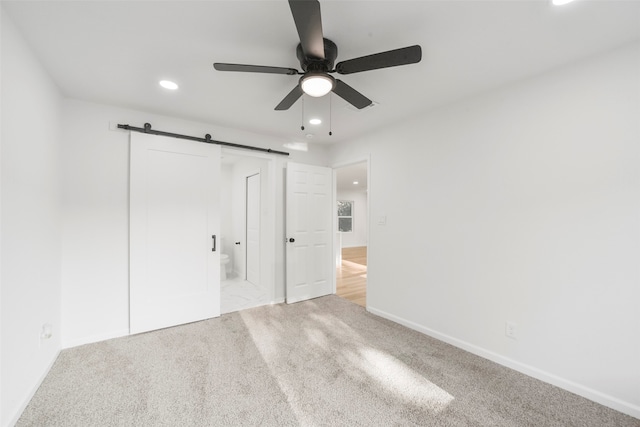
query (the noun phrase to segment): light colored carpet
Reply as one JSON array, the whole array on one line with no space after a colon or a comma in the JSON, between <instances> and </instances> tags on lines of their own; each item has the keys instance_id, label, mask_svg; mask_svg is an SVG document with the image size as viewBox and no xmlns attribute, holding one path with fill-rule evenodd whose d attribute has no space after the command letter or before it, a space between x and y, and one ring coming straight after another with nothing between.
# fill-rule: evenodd
<instances>
[{"instance_id":1,"label":"light colored carpet","mask_svg":"<svg viewBox=\"0 0 640 427\"><path fill-rule=\"evenodd\" d=\"M292 305L265 306L225 315L219 318L154 332L87 345L63 351L19 421L17 426L331 426L578 426L640 426L640 421L368 313L361 307L334 295Z\"/></svg>"}]
</instances>

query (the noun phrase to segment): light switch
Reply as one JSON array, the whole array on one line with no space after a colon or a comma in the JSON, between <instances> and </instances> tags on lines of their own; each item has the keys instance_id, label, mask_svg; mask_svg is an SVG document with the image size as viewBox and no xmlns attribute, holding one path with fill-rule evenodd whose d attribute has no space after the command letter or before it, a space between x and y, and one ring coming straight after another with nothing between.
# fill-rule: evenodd
<instances>
[{"instance_id":1,"label":"light switch","mask_svg":"<svg viewBox=\"0 0 640 427\"><path fill-rule=\"evenodd\" d=\"M386 225L387 218L386 215L382 215L378 217L378 225Z\"/></svg>"}]
</instances>

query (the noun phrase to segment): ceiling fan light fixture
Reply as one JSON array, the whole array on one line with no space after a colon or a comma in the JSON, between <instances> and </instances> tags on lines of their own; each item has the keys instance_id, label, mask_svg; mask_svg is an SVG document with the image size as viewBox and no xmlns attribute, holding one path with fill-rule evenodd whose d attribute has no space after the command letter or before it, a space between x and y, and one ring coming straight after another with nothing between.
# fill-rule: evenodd
<instances>
[{"instance_id":1,"label":"ceiling fan light fixture","mask_svg":"<svg viewBox=\"0 0 640 427\"><path fill-rule=\"evenodd\" d=\"M322 73L309 73L302 77L300 83L302 91L306 94L313 97L321 97L327 94L333 90L335 86L335 79L330 75Z\"/></svg>"}]
</instances>

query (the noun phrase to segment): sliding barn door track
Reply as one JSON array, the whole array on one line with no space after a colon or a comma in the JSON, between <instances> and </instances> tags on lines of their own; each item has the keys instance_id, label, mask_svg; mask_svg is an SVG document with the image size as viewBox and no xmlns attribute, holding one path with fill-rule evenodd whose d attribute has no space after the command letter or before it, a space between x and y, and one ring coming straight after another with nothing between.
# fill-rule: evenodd
<instances>
[{"instance_id":1,"label":"sliding barn door track","mask_svg":"<svg viewBox=\"0 0 640 427\"><path fill-rule=\"evenodd\" d=\"M263 152L288 156L289 153L281 151L264 148L245 145L213 140L211 138L211 134L206 134L204 138L196 137L174 133L161 131L152 129L151 124L145 123L143 128L131 126L127 124L118 124L117 127L121 129L143 133L171 137L205 143L218 145L222 146Z\"/></svg>"}]
</instances>

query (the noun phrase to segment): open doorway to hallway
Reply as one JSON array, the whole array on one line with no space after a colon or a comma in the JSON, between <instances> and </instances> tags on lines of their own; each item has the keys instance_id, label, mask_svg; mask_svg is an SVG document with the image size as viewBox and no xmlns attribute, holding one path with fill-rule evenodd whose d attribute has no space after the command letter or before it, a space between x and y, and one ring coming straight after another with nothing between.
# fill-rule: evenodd
<instances>
[{"instance_id":1,"label":"open doorway to hallway","mask_svg":"<svg viewBox=\"0 0 640 427\"><path fill-rule=\"evenodd\" d=\"M363 161L335 169L336 185L336 229L337 233L336 256L336 294L366 308L367 257L368 241L368 161Z\"/></svg>"}]
</instances>

